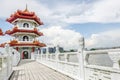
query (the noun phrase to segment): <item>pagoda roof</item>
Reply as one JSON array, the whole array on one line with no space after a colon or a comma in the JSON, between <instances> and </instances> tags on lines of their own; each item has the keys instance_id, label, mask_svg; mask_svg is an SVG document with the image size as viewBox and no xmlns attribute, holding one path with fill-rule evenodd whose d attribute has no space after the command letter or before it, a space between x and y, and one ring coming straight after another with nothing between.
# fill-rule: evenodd
<instances>
[{"instance_id":1,"label":"pagoda roof","mask_svg":"<svg viewBox=\"0 0 120 80\"><path fill-rule=\"evenodd\" d=\"M26 8L24 11L20 10L18 10L8 18L5 20L11 23L18 18L26 19L30 19L36 21L39 25L43 25L43 23L37 15L33 12L31 12Z\"/></svg>"},{"instance_id":2,"label":"pagoda roof","mask_svg":"<svg viewBox=\"0 0 120 80\"><path fill-rule=\"evenodd\" d=\"M0 36L3 36L4 35L2 29L0 29Z\"/></svg>"},{"instance_id":3,"label":"pagoda roof","mask_svg":"<svg viewBox=\"0 0 120 80\"><path fill-rule=\"evenodd\" d=\"M10 35L11 35L18 32L22 32L33 33L37 34L39 36L43 36L43 33L38 31L37 28L35 28L32 30L20 29L17 28L19 27L15 27L11 30L9 30L4 33Z\"/></svg>"},{"instance_id":4,"label":"pagoda roof","mask_svg":"<svg viewBox=\"0 0 120 80\"><path fill-rule=\"evenodd\" d=\"M33 46L44 47L47 46L43 43L38 42L40 41L27 42L19 42L16 40L12 40L11 42L10 40L10 44L9 42L10 46Z\"/></svg>"},{"instance_id":5,"label":"pagoda roof","mask_svg":"<svg viewBox=\"0 0 120 80\"><path fill-rule=\"evenodd\" d=\"M4 47L6 46L4 45L8 43L3 43L1 45L0 43L0 47Z\"/></svg>"}]
</instances>

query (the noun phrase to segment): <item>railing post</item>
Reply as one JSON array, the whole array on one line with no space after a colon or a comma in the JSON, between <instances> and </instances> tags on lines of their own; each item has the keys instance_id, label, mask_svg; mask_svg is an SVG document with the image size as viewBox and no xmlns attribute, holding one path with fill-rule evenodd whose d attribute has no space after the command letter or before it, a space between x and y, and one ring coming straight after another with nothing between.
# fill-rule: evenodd
<instances>
[{"instance_id":1,"label":"railing post","mask_svg":"<svg viewBox=\"0 0 120 80\"><path fill-rule=\"evenodd\" d=\"M78 57L79 61L80 72L80 76L79 80L85 80L85 75L84 62L84 53L83 55L84 51L83 52L84 48L84 37L81 37L79 40L79 47L78 51L79 55L78 53L79 57L78 55L79 59Z\"/></svg>"},{"instance_id":2,"label":"railing post","mask_svg":"<svg viewBox=\"0 0 120 80\"><path fill-rule=\"evenodd\" d=\"M10 71L11 69L12 71L12 61L13 63L12 58L12 54L13 48L12 47L8 48L10 49L9 52L9 63L11 67Z\"/></svg>"},{"instance_id":3,"label":"railing post","mask_svg":"<svg viewBox=\"0 0 120 80\"><path fill-rule=\"evenodd\" d=\"M40 54L39 55L40 52L38 47L37 50L36 59L38 59Z\"/></svg>"},{"instance_id":4,"label":"railing post","mask_svg":"<svg viewBox=\"0 0 120 80\"><path fill-rule=\"evenodd\" d=\"M90 54L84 53L84 57L85 61L84 59L84 65L88 65L88 61L89 55Z\"/></svg>"},{"instance_id":5,"label":"railing post","mask_svg":"<svg viewBox=\"0 0 120 80\"><path fill-rule=\"evenodd\" d=\"M120 59L120 52L108 52L110 58L113 62L113 68L118 69L120 69L119 61Z\"/></svg>"},{"instance_id":6,"label":"railing post","mask_svg":"<svg viewBox=\"0 0 120 80\"><path fill-rule=\"evenodd\" d=\"M38 47L35 55L35 60L39 59L40 51L40 49Z\"/></svg>"},{"instance_id":7,"label":"railing post","mask_svg":"<svg viewBox=\"0 0 120 80\"><path fill-rule=\"evenodd\" d=\"M42 62L43 58L42 60L43 50L41 48L41 52L40 56L41 54L40 58L41 57L40 59Z\"/></svg>"},{"instance_id":8,"label":"railing post","mask_svg":"<svg viewBox=\"0 0 120 80\"><path fill-rule=\"evenodd\" d=\"M65 62L68 62L68 54L64 54L65 56Z\"/></svg>"},{"instance_id":9,"label":"railing post","mask_svg":"<svg viewBox=\"0 0 120 80\"><path fill-rule=\"evenodd\" d=\"M46 60L48 60L49 50L48 46L46 49Z\"/></svg>"},{"instance_id":10,"label":"railing post","mask_svg":"<svg viewBox=\"0 0 120 80\"><path fill-rule=\"evenodd\" d=\"M56 70L58 70L58 65L59 57L58 57L60 52L59 51L59 45L57 45L56 48L55 56L56 64L56 68L55 66Z\"/></svg>"},{"instance_id":11,"label":"railing post","mask_svg":"<svg viewBox=\"0 0 120 80\"><path fill-rule=\"evenodd\" d=\"M56 52L54 53L60 53L59 49L59 45L57 45L56 48Z\"/></svg>"},{"instance_id":12,"label":"railing post","mask_svg":"<svg viewBox=\"0 0 120 80\"><path fill-rule=\"evenodd\" d=\"M5 48L7 55L7 78L10 74L11 67L10 64L10 50L11 52L9 44L7 44L6 43Z\"/></svg>"}]
</instances>

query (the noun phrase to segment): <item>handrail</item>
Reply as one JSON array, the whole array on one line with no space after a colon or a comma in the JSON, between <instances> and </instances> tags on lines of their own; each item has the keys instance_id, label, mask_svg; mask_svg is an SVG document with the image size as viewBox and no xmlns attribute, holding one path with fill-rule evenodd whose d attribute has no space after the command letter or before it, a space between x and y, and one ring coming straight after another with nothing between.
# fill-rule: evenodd
<instances>
[{"instance_id":1,"label":"handrail","mask_svg":"<svg viewBox=\"0 0 120 80\"><path fill-rule=\"evenodd\" d=\"M0 80L8 80L11 75L13 71L12 67L17 65L19 63L20 59L20 53L11 47L10 47L7 45L6 47L2 49L2 51L0 49L0 52L4 52L1 56L0 54L0 66L1 64L0 71Z\"/></svg>"},{"instance_id":2,"label":"handrail","mask_svg":"<svg viewBox=\"0 0 120 80\"><path fill-rule=\"evenodd\" d=\"M88 51L83 51L84 57L84 63L83 67L84 65L85 75L84 73L85 77L85 80L95 80L96 77L97 79L98 80L118 80L120 79L119 75L120 77L120 67L119 67L120 65L117 65L117 68L116 65L117 64L119 64L118 62L120 59L118 56L119 53L120 55L120 49L113 49L109 50L104 50ZM51 54L53 53L42 54L42 53L38 55L37 56L36 62L37 61L43 64L60 72L73 78L77 80L82 80L81 77L80 69L81 65L80 66L81 62L81 61L74 63L76 62L69 62L69 59L73 59L71 58L77 59L75 58L79 59L81 55L81 53L77 52L70 52L65 53L57 53ZM88 63L90 56L95 60L94 58L96 58L91 56L94 55L95 55L100 58L103 58L102 55L104 56L105 55L108 57L111 62L112 64L113 62L113 66L96 65L90 64ZM52 58L54 55L54 59ZM105 60L107 59L106 57Z\"/></svg>"}]
</instances>

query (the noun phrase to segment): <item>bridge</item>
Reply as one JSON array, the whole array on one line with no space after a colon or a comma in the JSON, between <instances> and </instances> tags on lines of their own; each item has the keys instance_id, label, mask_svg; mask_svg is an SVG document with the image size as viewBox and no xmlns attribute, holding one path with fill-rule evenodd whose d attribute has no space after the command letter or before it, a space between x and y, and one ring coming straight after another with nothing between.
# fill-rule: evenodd
<instances>
[{"instance_id":1,"label":"bridge","mask_svg":"<svg viewBox=\"0 0 120 80\"><path fill-rule=\"evenodd\" d=\"M89 51L85 51L81 46L78 50L78 52L72 52L60 53L57 46L57 48L56 53L49 53L47 49L47 53L45 54L41 52L32 53L31 59L20 59L20 53L8 45L6 45L5 48L0 48L0 80L120 80L120 49L111 49L105 50Z\"/></svg>"},{"instance_id":2,"label":"bridge","mask_svg":"<svg viewBox=\"0 0 120 80\"><path fill-rule=\"evenodd\" d=\"M56 71L47 67L46 66L39 63L33 60L27 59L23 59L25 60L21 60L18 66L13 68L14 72L10 79L11 80L65 80L63 79L68 80L73 80L73 79Z\"/></svg>"}]
</instances>

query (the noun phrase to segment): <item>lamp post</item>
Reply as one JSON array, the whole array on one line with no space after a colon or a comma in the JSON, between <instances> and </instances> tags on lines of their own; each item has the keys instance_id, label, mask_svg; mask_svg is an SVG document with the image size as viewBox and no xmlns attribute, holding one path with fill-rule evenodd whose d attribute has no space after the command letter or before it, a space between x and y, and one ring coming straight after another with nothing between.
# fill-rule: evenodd
<instances>
[{"instance_id":1,"label":"lamp post","mask_svg":"<svg viewBox=\"0 0 120 80\"><path fill-rule=\"evenodd\" d=\"M85 80L85 76L84 63L84 53L83 55L85 43L84 42L84 37L80 37L79 40L79 47L78 51L79 55L79 59L80 71L80 80L83 79L81 80Z\"/></svg>"}]
</instances>

